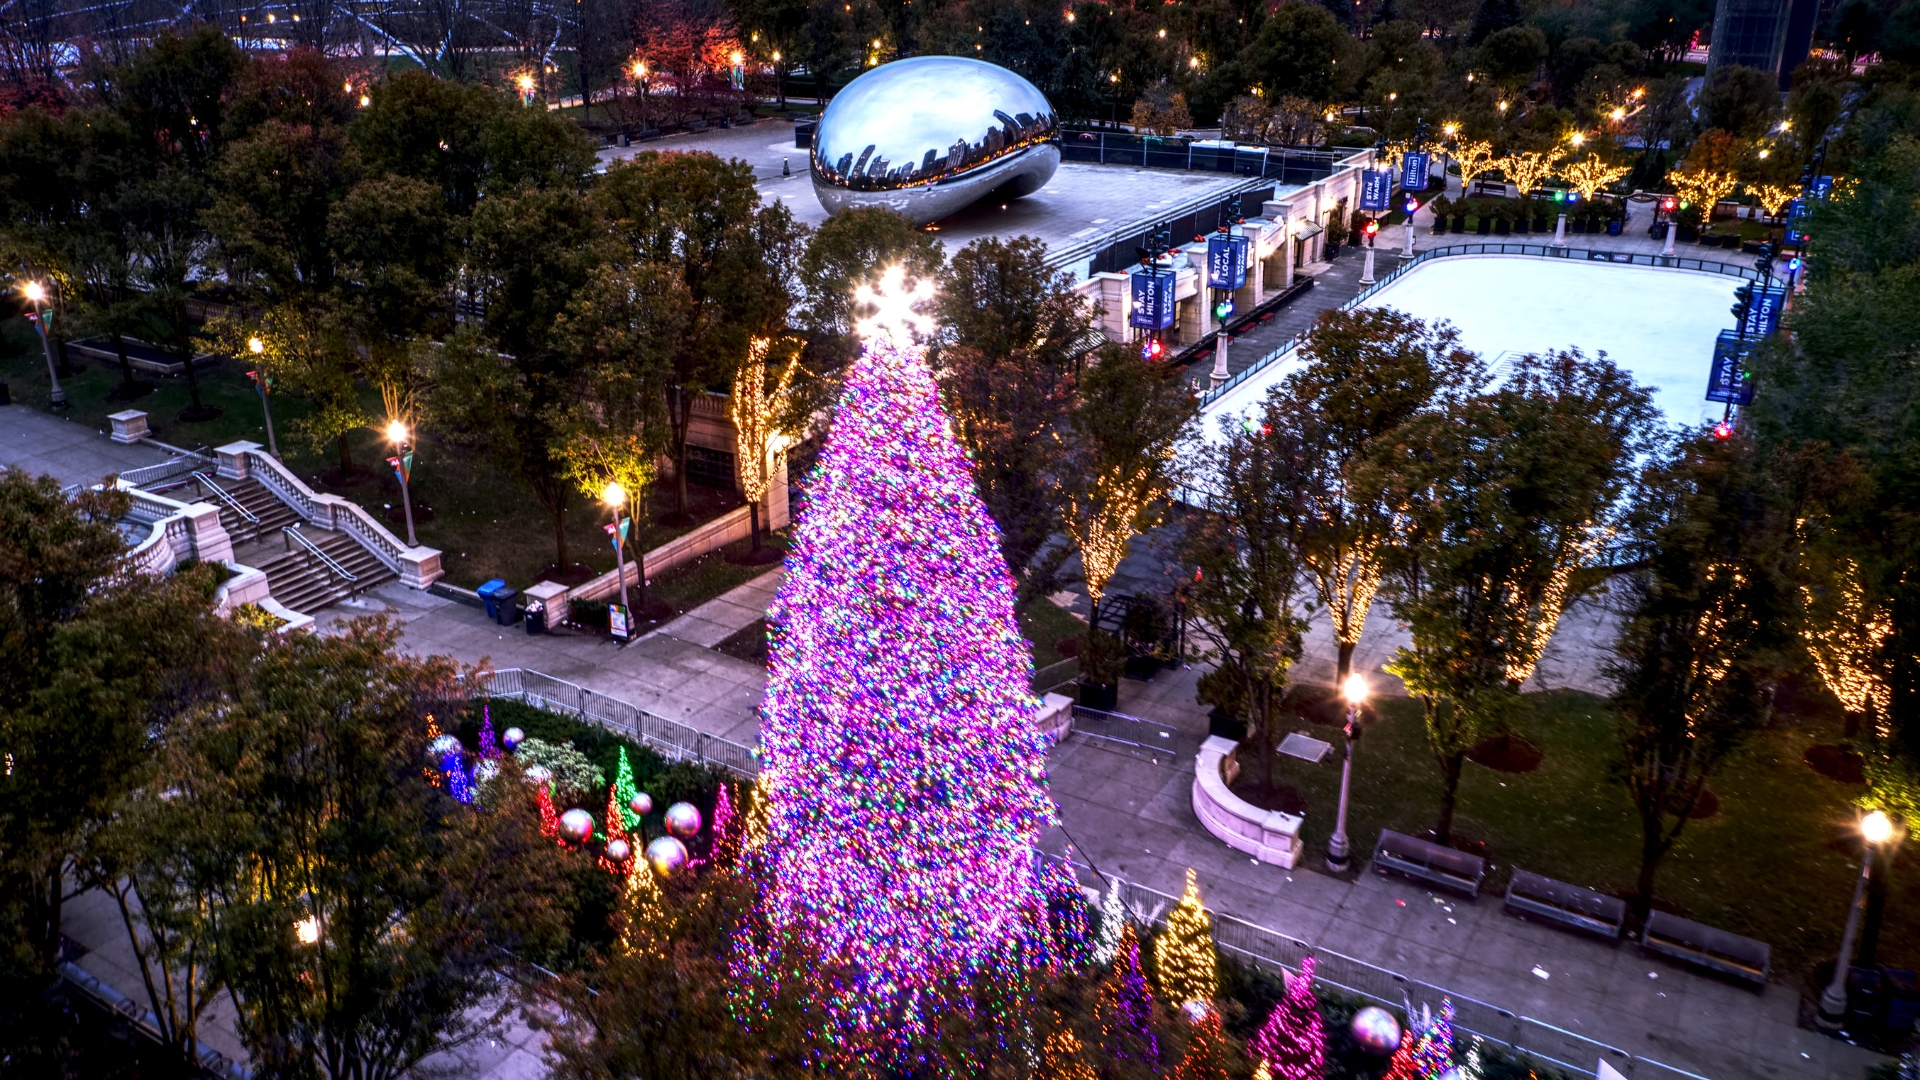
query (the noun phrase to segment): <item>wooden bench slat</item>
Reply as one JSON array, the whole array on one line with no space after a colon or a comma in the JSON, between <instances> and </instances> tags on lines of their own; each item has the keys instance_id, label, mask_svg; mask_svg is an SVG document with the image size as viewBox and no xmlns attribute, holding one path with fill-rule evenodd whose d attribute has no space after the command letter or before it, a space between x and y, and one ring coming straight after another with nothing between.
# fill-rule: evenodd
<instances>
[{"instance_id":1,"label":"wooden bench slat","mask_svg":"<svg viewBox=\"0 0 1920 1080\"><path fill-rule=\"evenodd\" d=\"M1641 936L1641 943L1646 949L1711 970L1737 977L1764 988L1770 968L1770 947L1766 943L1693 921L1667 912L1655 911L1650 916Z\"/></svg>"},{"instance_id":2,"label":"wooden bench slat","mask_svg":"<svg viewBox=\"0 0 1920 1080\"><path fill-rule=\"evenodd\" d=\"M1514 870L1505 897L1505 905L1509 908L1536 915L1610 938L1617 938L1623 931L1627 907L1623 901L1580 886L1562 882L1523 870Z\"/></svg>"},{"instance_id":3,"label":"wooden bench slat","mask_svg":"<svg viewBox=\"0 0 1920 1080\"><path fill-rule=\"evenodd\" d=\"M1382 830L1372 860L1377 871L1383 873L1392 871L1448 889L1459 891L1470 897L1476 896L1486 873L1485 859L1390 830Z\"/></svg>"}]
</instances>

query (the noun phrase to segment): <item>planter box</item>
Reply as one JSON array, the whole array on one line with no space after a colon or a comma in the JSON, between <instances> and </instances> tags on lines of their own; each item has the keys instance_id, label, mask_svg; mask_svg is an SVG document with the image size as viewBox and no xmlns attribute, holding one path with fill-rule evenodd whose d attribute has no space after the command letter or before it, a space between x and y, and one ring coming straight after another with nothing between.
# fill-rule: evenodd
<instances>
[{"instance_id":1,"label":"planter box","mask_svg":"<svg viewBox=\"0 0 1920 1080\"><path fill-rule=\"evenodd\" d=\"M1136 656L1127 658L1123 669L1126 677L1149 681L1157 674L1163 665L1159 658L1151 656Z\"/></svg>"},{"instance_id":2,"label":"planter box","mask_svg":"<svg viewBox=\"0 0 1920 1080\"><path fill-rule=\"evenodd\" d=\"M1586 221L1579 219L1572 219L1569 223L1571 232L1578 234L1584 234L1588 231Z\"/></svg>"},{"instance_id":3,"label":"planter box","mask_svg":"<svg viewBox=\"0 0 1920 1080\"><path fill-rule=\"evenodd\" d=\"M1481 217L1478 221L1476 230L1477 235L1484 236L1491 235L1493 223L1491 218L1487 217Z\"/></svg>"},{"instance_id":4,"label":"planter box","mask_svg":"<svg viewBox=\"0 0 1920 1080\"><path fill-rule=\"evenodd\" d=\"M1553 226L1553 222L1546 215L1536 215L1532 220L1532 228L1534 232L1544 233L1552 230Z\"/></svg>"},{"instance_id":5,"label":"planter box","mask_svg":"<svg viewBox=\"0 0 1920 1080\"><path fill-rule=\"evenodd\" d=\"M1498 220L1494 224L1494 234L1504 236L1511 234L1511 222L1503 218Z\"/></svg>"},{"instance_id":6,"label":"planter box","mask_svg":"<svg viewBox=\"0 0 1920 1080\"><path fill-rule=\"evenodd\" d=\"M1246 738L1247 725L1244 719L1230 715L1216 708L1210 711L1208 718L1209 723L1208 736L1217 736L1238 743Z\"/></svg>"},{"instance_id":7,"label":"planter box","mask_svg":"<svg viewBox=\"0 0 1920 1080\"><path fill-rule=\"evenodd\" d=\"M1512 224L1512 230L1514 234L1521 235L1526 235L1529 230L1529 223L1527 219L1522 218L1515 220Z\"/></svg>"},{"instance_id":8,"label":"planter box","mask_svg":"<svg viewBox=\"0 0 1920 1080\"><path fill-rule=\"evenodd\" d=\"M1468 231L1467 219L1465 215L1454 215L1451 219L1451 231L1464 234Z\"/></svg>"},{"instance_id":9,"label":"planter box","mask_svg":"<svg viewBox=\"0 0 1920 1080\"><path fill-rule=\"evenodd\" d=\"M1682 224L1678 226L1677 235L1678 239L1685 242L1692 242L1698 238L1698 227L1692 225Z\"/></svg>"},{"instance_id":10,"label":"planter box","mask_svg":"<svg viewBox=\"0 0 1920 1080\"><path fill-rule=\"evenodd\" d=\"M1080 705L1092 709L1109 712L1114 710L1117 704L1117 684L1094 684L1082 682L1078 684Z\"/></svg>"},{"instance_id":11,"label":"planter box","mask_svg":"<svg viewBox=\"0 0 1920 1080\"><path fill-rule=\"evenodd\" d=\"M1431 235L1445 235L1447 232L1447 221L1443 218L1436 218L1431 229Z\"/></svg>"},{"instance_id":12,"label":"planter box","mask_svg":"<svg viewBox=\"0 0 1920 1080\"><path fill-rule=\"evenodd\" d=\"M1616 237L1622 235L1623 222L1618 219L1614 219L1607 222L1607 235Z\"/></svg>"}]
</instances>

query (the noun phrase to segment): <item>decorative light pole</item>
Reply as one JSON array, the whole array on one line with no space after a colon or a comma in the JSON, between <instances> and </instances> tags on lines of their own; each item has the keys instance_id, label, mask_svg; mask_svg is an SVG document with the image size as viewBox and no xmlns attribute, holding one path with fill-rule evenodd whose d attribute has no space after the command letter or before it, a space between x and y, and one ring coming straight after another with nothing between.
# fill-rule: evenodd
<instances>
[{"instance_id":1,"label":"decorative light pole","mask_svg":"<svg viewBox=\"0 0 1920 1080\"><path fill-rule=\"evenodd\" d=\"M1857 879L1832 978L1820 996L1818 1007L1818 1023L1825 1029L1836 1032L1845 1026L1847 1003L1847 982L1854 944L1858 933L1863 902L1871 875L1874 850L1892 838L1895 829L1891 820L1883 811L1874 810L1860 820L1859 827L1864 843L1860 874Z\"/></svg>"},{"instance_id":2,"label":"decorative light pole","mask_svg":"<svg viewBox=\"0 0 1920 1080\"><path fill-rule=\"evenodd\" d=\"M264 362L265 342L258 336L251 336L246 344L250 354L255 358L256 370L248 372L249 377L254 381L262 406L269 443L270 454L277 459L279 457L276 438L268 400L270 377Z\"/></svg>"},{"instance_id":3,"label":"decorative light pole","mask_svg":"<svg viewBox=\"0 0 1920 1080\"><path fill-rule=\"evenodd\" d=\"M1327 862L1328 868L1335 873L1344 873L1349 865L1349 842L1347 832L1347 824L1354 745L1358 734L1358 710L1370 691L1365 677L1356 672L1350 674L1341 686L1341 693L1347 703L1347 716L1344 728L1345 748L1335 830L1329 840Z\"/></svg>"},{"instance_id":4,"label":"decorative light pole","mask_svg":"<svg viewBox=\"0 0 1920 1080\"><path fill-rule=\"evenodd\" d=\"M407 424L397 419L390 422L386 429L386 435L395 446L396 456L388 459L388 463L393 467L401 484L408 543L410 547L418 547L410 502L410 477L414 454L409 442L410 434Z\"/></svg>"},{"instance_id":5,"label":"decorative light pole","mask_svg":"<svg viewBox=\"0 0 1920 1080\"><path fill-rule=\"evenodd\" d=\"M617 481L610 481L603 490L602 499L614 513L614 521L610 529L616 554L617 572L620 590L619 620L610 619L610 631L624 642L631 639L631 626L627 584L624 569L624 542L630 518L624 518L622 513L627 497L625 490Z\"/></svg>"},{"instance_id":6,"label":"decorative light pole","mask_svg":"<svg viewBox=\"0 0 1920 1080\"><path fill-rule=\"evenodd\" d=\"M47 306L47 291L39 281L28 281L22 288L23 296L34 306L29 318L42 339L51 382L51 405L55 410L66 410L69 406L66 394L60 383L50 334L51 312Z\"/></svg>"}]
</instances>

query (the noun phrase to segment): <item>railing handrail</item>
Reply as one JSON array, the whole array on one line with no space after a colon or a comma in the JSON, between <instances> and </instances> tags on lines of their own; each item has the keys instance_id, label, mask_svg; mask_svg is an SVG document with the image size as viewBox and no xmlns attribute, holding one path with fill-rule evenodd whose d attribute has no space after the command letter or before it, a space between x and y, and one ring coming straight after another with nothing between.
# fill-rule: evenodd
<instances>
[{"instance_id":1,"label":"railing handrail","mask_svg":"<svg viewBox=\"0 0 1920 1080\"><path fill-rule=\"evenodd\" d=\"M248 472L281 499L294 505L304 519L311 522L315 515L313 492L279 461L263 451L251 450L247 452Z\"/></svg>"},{"instance_id":2,"label":"railing handrail","mask_svg":"<svg viewBox=\"0 0 1920 1080\"><path fill-rule=\"evenodd\" d=\"M214 458L195 452L185 456L177 456L156 464L123 471L118 474L121 480L135 487L143 488L157 481L170 479L183 473L190 473L208 465L216 464Z\"/></svg>"},{"instance_id":3,"label":"railing handrail","mask_svg":"<svg viewBox=\"0 0 1920 1080\"><path fill-rule=\"evenodd\" d=\"M233 510L249 523L255 525L259 523L258 517L245 507L239 500L216 483L209 472L197 470L192 473L193 478L205 488L211 491L229 508Z\"/></svg>"},{"instance_id":4,"label":"railing handrail","mask_svg":"<svg viewBox=\"0 0 1920 1080\"><path fill-rule=\"evenodd\" d=\"M358 582L358 576L349 571L310 540L302 533L297 524L290 524L284 528L283 535L289 538L299 545L311 556L318 559L330 574L343 578L350 585Z\"/></svg>"},{"instance_id":5,"label":"railing handrail","mask_svg":"<svg viewBox=\"0 0 1920 1080\"><path fill-rule=\"evenodd\" d=\"M1340 306L1337 310L1350 310L1365 302L1411 269L1428 261L1451 257L1494 255L1547 258L1580 259L1591 262L1717 273L1753 280L1759 279L1758 271L1731 263L1680 256L1648 255L1633 253L1510 242L1476 242L1428 249L1408 259ZM1201 395L1201 410L1205 410L1240 384L1296 348L1302 335L1295 335L1222 383Z\"/></svg>"}]
</instances>

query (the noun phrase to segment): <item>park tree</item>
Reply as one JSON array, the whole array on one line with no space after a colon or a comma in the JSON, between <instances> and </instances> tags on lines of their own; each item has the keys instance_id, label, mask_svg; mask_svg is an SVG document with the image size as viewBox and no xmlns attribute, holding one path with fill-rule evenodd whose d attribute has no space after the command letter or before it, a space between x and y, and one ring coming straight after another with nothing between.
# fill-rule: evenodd
<instances>
[{"instance_id":1,"label":"park tree","mask_svg":"<svg viewBox=\"0 0 1920 1080\"><path fill-rule=\"evenodd\" d=\"M750 168L740 161L724 162L708 153L647 152L609 170L591 198L624 258L658 267L668 274L683 307L680 334L671 343L666 401L677 492L676 518L688 515L687 462L693 400L713 386L722 386L753 338L780 333L797 294L802 232L782 205L761 206Z\"/></svg>"},{"instance_id":2,"label":"park tree","mask_svg":"<svg viewBox=\"0 0 1920 1080\"><path fill-rule=\"evenodd\" d=\"M1818 471L1811 456L1799 462L1769 455L1743 436L1725 440L1703 432L1685 440L1675 451L1647 468L1632 516L1633 536L1642 556L1622 582L1629 609L1616 644L1614 707L1619 711L1624 778L1641 824L1640 864L1635 897L1635 915L1643 919L1651 907L1657 866L1678 839L1712 775L1764 721L1772 683L1784 668L1798 618L1796 518L1810 509L1794 475Z\"/></svg>"},{"instance_id":3,"label":"park tree","mask_svg":"<svg viewBox=\"0 0 1920 1080\"><path fill-rule=\"evenodd\" d=\"M1695 107L1703 127L1720 129L1747 140L1758 138L1776 124L1781 108L1781 101L1774 74L1754 68L1730 64L1716 67L1696 94Z\"/></svg>"},{"instance_id":4,"label":"park tree","mask_svg":"<svg viewBox=\"0 0 1920 1080\"><path fill-rule=\"evenodd\" d=\"M1301 344L1302 367L1287 378L1283 389L1299 430L1303 452L1296 462L1298 559L1321 607L1328 613L1338 650L1335 686L1344 682L1381 579L1398 512L1391 482L1376 462L1413 418L1478 390L1486 375L1477 357L1459 347L1458 332L1445 323L1433 326L1391 308L1324 312Z\"/></svg>"},{"instance_id":5,"label":"park tree","mask_svg":"<svg viewBox=\"0 0 1920 1080\"><path fill-rule=\"evenodd\" d=\"M1474 67L1488 76L1495 85L1508 92L1519 92L1535 80L1549 52L1545 36L1539 29L1529 26L1510 26L1492 33L1479 46L1474 56Z\"/></svg>"},{"instance_id":6,"label":"park tree","mask_svg":"<svg viewBox=\"0 0 1920 1080\"><path fill-rule=\"evenodd\" d=\"M1601 584L1602 576L1589 569L1614 523L1636 459L1649 449L1655 415L1647 392L1605 358L1588 359L1576 351L1520 358L1503 386L1419 419L1380 464L1396 482L1402 528L1388 556L1387 592L1396 617L1408 624L1411 638L1388 667L1421 703L1428 744L1442 775L1443 793L1436 833L1444 843L1450 833L1465 753L1509 724L1521 685L1531 676L1567 604Z\"/></svg>"},{"instance_id":7,"label":"park tree","mask_svg":"<svg viewBox=\"0 0 1920 1080\"><path fill-rule=\"evenodd\" d=\"M1248 48L1248 66L1268 101L1276 101L1289 94L1320 102L1332 101L1348 82L1339 62L1352 54L1352 39L1332 14L1319 4L1285 4L1265 19Z\"/></svg>"},{"instance_id":8,"label":"park tree","mask_svg":"<svg viewBox=\"0 0 1920 1080\"><path fill-rule=\"evenodd\" d=\"M1238 696L1247 710L1248 736L1265 785L1272 786L1272 747L1277 736L1289 668L1300 654L1304 622L1298 615L1302 578L1297 527L1302 515L1297 462L1307 450L1290 403L1277 387L1248 417L1223 419L1217 435L1202 450L1196 486L1208 493L1206 509L1186 522L1180 561L1195 566L1195 580L1186 588L1192 628L1207 642L1203 653L1240 684Z\"/></svg>"},{"instance_id":9,"label":"park tree","mask_svg":"<svg viewBox=\"0 0 1920 1080\"><path fill-rule=\"evenodd\" d=\"M1468 36L1468 44L1478 47L1495 33L1505 29L1519 27L1526 17L1517 0L1480 0L1473 17Z\"/></svg>"},{"instance_id":10,"label":"park tree","mask_svg":"<svg viewBox=\"0 0 1920 1080\"><path fill-rule=\"evenodd\" d=\"M1154 528L1162 518L1165 498L1182 479L1175 452L1191 433L1197 418L1197 403L1187 382L1170 368L1143 359L1127 346L1113 345L1102 349L1079 380L1077 405L1070 419L1069 449L1063 475L1066 498L1065 528L1079 553L1095 626L1098 622L1099 601L1134 536Z\"/></svg>"},{"instance_id":11,"label":"park tree","mask_svg":"<svg viewBox=\"0 0 1920 1080\"><path fill-rule=\"evenodd\" d=\"M568 896L562 853L540 830L533 792L509 759L472 805L456 801L423 770L434 710L461 696L456 669L447 660L404 657L393 625L365 620L336 635L279 636L252 666L238 701L202 717L184 735L191 788L185 798L208 806L208 819L227 823L219 854L238 873L220 907L219 958L237 1004L239 1031L257 1067L284 1074L337 1077L398 1077L432 1054L460 1047L482 1036L514 1006L493 971L501 950L545 949L559 943Z\"/></svg>"},{"instance_id":12,"label":"park tree","mask_svg":"<svg viewBox=\"0 0 1920 1080\"><path fill-rule=\"evenodd\" d=\"M760 510L774 482L776 461L805 417L795 412L801 398L794 381L800 369L800 357L790 355L783 364L769 365L769 354L776 343L760 337L750 343L747 356L731 378L730 415L735 429L736 459L743 494L749 506L751 559L773 561L763 555Z\"/></svg>"},{"instance_id":13,"label":"park tree","mask_svg":"<svg viewBox=\"0 0 1920 1080\"><path fill-rule=\"evenodd\" d=\"M1061 527L1062 494L1058 485L1067 448L1059 432L1074 407L1082 353L1094 329L1092 306L1072 291L1070 275L1046 266L1044 246L1028 237L1007 241L989 238L976 241L956 253L942 277L934 309L939 323L933 356L945 405L969 454L975 485L1000 531L1000 546L1023 601L1056 591L1058 571L1069 551L1054 540Z\"/></svg>"}]
</instances>

